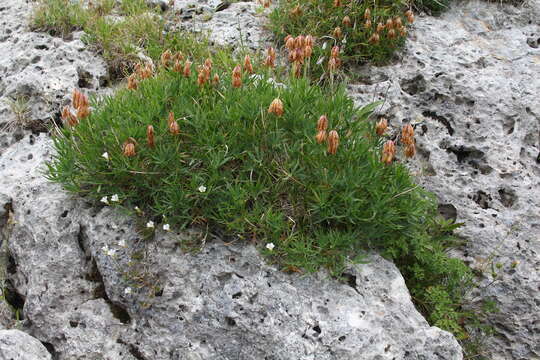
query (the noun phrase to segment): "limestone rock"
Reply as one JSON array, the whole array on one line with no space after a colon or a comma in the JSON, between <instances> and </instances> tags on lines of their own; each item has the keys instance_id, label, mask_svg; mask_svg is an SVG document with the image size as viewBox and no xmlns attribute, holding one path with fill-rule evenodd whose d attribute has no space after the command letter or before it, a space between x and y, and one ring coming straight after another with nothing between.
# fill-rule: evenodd
<instances>
[{"instance_id":1,"label":"limestone rock","mask_svg":"<svg viewBox=\"0 0 540 360\"><path fill-rule=\"evenodd\" d=\"M45 123L58 117L61 106L68 103L72 91L76 86L87 92L96 90L106 84L108 78L106 66L103 60L86 50L81 40L75 37L69 40L53 37L47 34L30 31L28 27L33 3L17 0L4 0L0 9L0 54L4 54L0 59L0 130L7 124L16 122L42 130ZM18 116L15 112L22 112L22 116ZM21 109L14 112L14 108Z\"/></svg>"},{"instance_id":2,"label":"limestone rock","mask_svg":"<svg viewBox=\"0 0 540 360\"><path fill-rule=\"evenodd\" d=\"M479 298L495 300L500 312L489 315L498 335L487 343L490 360L540 358L540 329L538 319L540 299L539 285L540 253L540 154L540 49L532 45L530 39L540 37L540 4L537 0L526 3L521 7L473 1L454 5L440 17L420 17L415 24L404 53L396 64L383 67L367 67L360 70L362 81L350 87L350 92L361 104L374 99L386 99L378 114L388 117L395 135L402 123L411 122L416 125L418 157L409 164L421 183L439 197L441 213L465 224L457 233L470 242L459 255L474 268L483 273L482 286ZM494 282L491 273L490 260L502 265Z\"/></svg>"},{"instance_id":3,"label":"limestone rock","mask_svg":"<svg viewBox=\"0 0 540 360\"><path fill-rule=\"evenodd\" d=\"M275 359L344 359L373 358L382 354L387 358L423 358L462 359L461 348L451 335L435 327L430 327L413 306L402 276L393 264L373 254L369 264L349 267L343 282L332 279L324 272L303 276L286 274L265 262L254 247L247 244L227 245L218 239L209 241L199 254L181 252L180 241L193 238L196 234L158 232L153 239L143 240L136 219L122 214L112 207L99 208L72 198L42 176L43 162L50 157L50 141L45 135L32 139L26 138L13 146L0 158L0 198L9 200L15 223L7 230L7 240L16 271L9 276L16 289L25 300L24 311L28 331L42 341L50 344L58 359L89 359L101 356L107 359L210 359L220 356L225 359L261 359L266 356Z\"/></svg>"},{"instance_id":4,"label":"limestone rock","mask_svg":"<svg viewBox=\"0 0 540 360\"><path fill-rule=\"evenodd\" d=\"M18 330L0 330L0 359L5 360L52 360L51 355L43 345L38 340L23 332Z\"/></svg>"}]
</instances>

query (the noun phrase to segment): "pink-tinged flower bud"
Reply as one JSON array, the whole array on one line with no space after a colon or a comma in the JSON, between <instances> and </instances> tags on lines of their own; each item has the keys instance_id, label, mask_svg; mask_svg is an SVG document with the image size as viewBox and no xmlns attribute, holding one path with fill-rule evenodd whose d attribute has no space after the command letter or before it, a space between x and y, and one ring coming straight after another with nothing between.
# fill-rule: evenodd
<instances>
[{"instance_id":1,"label":"pink-tinged flower bud","mask_svg":"<svg viewBox=\"0 0 540 360\"><path fill-rule=\"evenodd\" d=\"M325 142L327 138L327 134L326 131L318 131L317 136L316 134L315 138L318 144L321 144Z\"/></svg>"},{"instance_id":2,"label":"pink-tinged flower bud","mask_svg":"<svg viewBox=\"0 0 540 360\"><path fill-rule=\"evenodd\" d=\"M381 118L379 122L377 123L376 128L376 132L378 136L383 136L386 131L388 127L388 123L386 119L385 118Z\"/></svg>"},{"instance_id":3,"label":"pink-tinged flower bud","mask_svg":"<svg viewBox=\"0 0 540 360\"><path fill-rule=\"evenodd\" d=\"M282 101L278 98L277 98L273 100L268 109L268 113L272 113L279 117L281 117L284 113L284 107Z\"/></svg>"},{"instance_id":4,"label":"pink-tinged flower bud","mask_svg":"<svg viewBox=\"0 0 540 360\"><path fill-rule=\"evenodd\" d=\"M326 131L328 127L328 120L326 116L327 115L321 115L317 123L317 131Z\"/></svg>"},{"instance_id":5,"label":"pink-tinged flower bud","mask_svg":"<svg viewBox=\"0 0 540 360\"><path fill-rule=\"evenodd\" d=\"M386 164L391 164L394 158L396 151L395 144L392 140L388 140L383 146L383 149L381 161Z\"/></svg>"},{"instance_id":6,"label":"pink-tinged flower bud","mask_svg":"<svg viewBox=\"0 0 540 360\"><path fill-rule=\"evenodd\" d=\"M339 144L339 136L336 130L332 130L328 135L327 142L328 143L327 152L330 154L335 155L337 151Z\"/></svg>"},{"instance_id":7,"label":"pink-tinged flower bud","mask_svg":"<svg viewBox=\"0 0 540 360\"><path fill-rule=\"evenodd\" d=\"M154 139L154 129L152 125L148 125L147 128L147 142L148 146L152 148L155 146Z\"/></svg>"}]
</instances>

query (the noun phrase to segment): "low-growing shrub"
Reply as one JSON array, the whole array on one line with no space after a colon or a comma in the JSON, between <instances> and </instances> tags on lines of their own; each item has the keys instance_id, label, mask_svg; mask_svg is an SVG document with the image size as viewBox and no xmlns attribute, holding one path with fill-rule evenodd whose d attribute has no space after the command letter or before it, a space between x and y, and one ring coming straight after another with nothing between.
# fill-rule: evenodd
<instances>
[{"instance_id":1,"label":"low-growing shrub","mask_svg":"<svg viewBox=\"0 0 540 360\"><path fill-rule=\"evenodd\" d=\"M463 337L464 332L460 315L463 292L470 281L470 273L463 263L446 255L445 250L453 245L449 234L454 226L437 218L435 198L414 183L405 166L394 159L414 155L414 130L409 124L398 137L389 140L384 119L375 124L368 119L376 103L358 109L340 86L331 93L303 78L274 79L272 70L260 71L246 58L243 65L229 68L207 62L192 65L183 55L166 52L156 74L152 64L139 66L136 74L130 77L128 87L93 103L93 110L84 96L77 91L72 102L77 113L66 107L62 113L67 125L58 130L54 138L56 154L49 164L48 177L71 191L113 205L117 204L136 211L150 230L159 227L168 231L196 225L225 237L257 242L270 259L289 271L315 270L324 266L339 276L347 260L361 261L366 250L375 249L394 260L404 274L414 298L428 316L435 310L433 321Z\"/></svg>"},{"instance_id":2,"label":"low-growing shrub","mask_svg":"<svg viewBox=\"0 0 540 360\"><path fill-rule=\"evenodd\" d=\"M407 26L414 21L414 15L404 2L399 0L380 0L373 2L327 0L288 1L284 0L277 2L277 6L270 15L270 27L280 42L286 35L297 36L302 34L314 36L319 45L327 44L314 51L314 55L311 61L313 69L318 69L317 74L321 74L328 70L325 66L333 46L340 46L342 57L344 64L356 64L370 61L381 63L389 59L398 47L402 46L407 35Z\"/></svg>"},{"instance_id":3,"label":"low-growing shrub","mask_svg":"<svg viewBox=\"0 0 540 360\"><path fill-rule=\"evenodd\" d=\"M160 7L151 7L145 0L103 0L93 1L86 4L82 1L60 0L40 0L32 20L32 27L36 30L45 31L57 36L68 37L73 31L84 30L82 40L100 54L106 61L113 78L122 78L126 74L132 71L135 64L141 61L141 57L147 56L156 62L164 50L168 49L196 55L200 57L209 55L208 41L204 35L198 35L175 31L165 32L166 19L162 16Z\"/></svg>"}]
</instances>

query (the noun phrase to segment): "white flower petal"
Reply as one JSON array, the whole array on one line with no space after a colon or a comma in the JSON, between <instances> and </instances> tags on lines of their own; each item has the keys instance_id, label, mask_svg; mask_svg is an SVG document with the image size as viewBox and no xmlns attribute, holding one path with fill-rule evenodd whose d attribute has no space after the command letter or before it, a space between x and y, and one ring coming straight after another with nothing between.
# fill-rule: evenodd
<instances>
[{"instance_id":1,"label":"white flower petal","mask_svg":"<svg viewBox=\"0 0 540 360\"><path fill-rule=\"evenodd\" d=\"M106 152L105 151L102 155L102 157L106 159L107 160L109 160L109 154Z\"/></svg>"},{"instance_id":2,"label":"white flower petal","mask_svg":"<svg viewBox=\"0 0 540 360\"><path fill-rule=\"evenodd\" d=\"M109 197L105 196L100 199L100 200L102 203L109 204L108 198Z\"/></svg>"},{"instance_id":3,"label":"white flower petal","mask_svg":"<svg viewBox=\"0 0 540 360\"><path fill-rule=\"evenodd\" d=\"M207 188L203 185L201 185L198 189L198 191L202 193L206 192Z\"/></svg>"},{"instance_id":4,"label":"white flower petal","mask_svg":"<svg viewBox=\"0 0 540 360\"><path fill-rule=\"evenodd\" d=\"M155 226L153 221L148 221L146 225L147 228L154 228Z\"/></svg>"},{"instance_id":5,"label":"white flower petal","mask_svg":"<svg viewBox=\"0 0 540 360\"><path fill-rule=\"evenodd\" d=\"M168 231L170 231L170 225L168 224L164 224L163 226L163 230Z\"/></svg>"},{"instance_id":6,"label":"white flower petal","mask_svg":"<svg viewBox=\"0 0 540 360\"><path fill-rule=\"evenodd\" d=\"M119 196L116 194L115 194L111 196L111 201L114 202L118 202L119 200Z\"/></svg>"},{"instance_id":7,"label":"white flower petal","mask_svg":"<svg viewBox=\"0 0 540 360\"><path fill-rule=\"evenodd\" d=\"M267 243L266 246L267 249L271 251L274 249L275 245L272 243Z\"/></svg>"}]
</instances>

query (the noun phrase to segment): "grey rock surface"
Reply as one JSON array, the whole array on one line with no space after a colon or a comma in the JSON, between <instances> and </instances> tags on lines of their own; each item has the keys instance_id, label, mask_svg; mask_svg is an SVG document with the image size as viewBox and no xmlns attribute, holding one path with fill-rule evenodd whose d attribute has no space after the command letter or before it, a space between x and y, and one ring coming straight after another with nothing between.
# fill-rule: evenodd
<instances>
[{"instance_id":1,"label":"grey rock surface","mask_svg":"<svg viewBox=\"0 0 540 360\"><path fill-rule=\"evenodd\" d=\"M0 75L0 129L15 122L39 129L43 129L46 122L58 117L61 106L67 104L72 90L76 87L90 91L94 91L107 84L108 76L106 66L103 60L85 49L79 34L75 34L71 40L65 40L42 33L32 32L29 28L29 21L34 3L20 0L3 0L0 9ZM13 142L11 136L0 135L0 150ZM22 117L18 120L14 108L24 108Z\"/></svg>"},{"instance_id":2,"label":"grey rock surface","mask_svg":"<svg viewBox=\"0 0 540 360\"><path fill-rule=\"evenodd\" d=\"M180 28L190 31L208 33L209 39L217 45L238 47L240 44L246 48L255 49L260 49L265 47L271 36L268 32L264 31L263 25L267 21L265 15L269 10L258 12L261 8L260 4L250 1L236 2L212 0L195 1L189 0L176 0L171 10L176 12L182 21L178 24Z\"/></svg>"},{"instance_id":3,"label":"grey rock surface","mask_svg":"<svg viewBox=\"0 0 540 360\"><path fill-rule=\"evenodd\" d=\"M394 265L374 254L369 264L352 266L347 270L346 281L340 282L323 273L303 276L286 274L265 262L254 247L247 244L229 245L213 239L197 254L183 253L180 248L181 240L193 239L197 234L158 232L152 239L143 240L137 219L122 214L111 206L99 208L72 198L42 177L43 162L50 157L50 140L44 135L32 139L27 137L6 151L0 159L0 198L9 201L14 221L5 232L15 270L9 276L15 288L24 299L24 315L29 333L52 346L58 359L130 359L264 359L356 359L361 358L462 359L461 347L451 335L435 327L430 327L414 307L402 277Z\"/></svg>"},{"instance_id":4,"label":"grey rock surface","mask_svg":"<svg viewBox=\"0 0 540 360\"><path fill-rule=\"evenodd\" d=\"M0 330L0 360L50 360L52 359L51 355L44 346L38 340L23 332L18 330Z\"/></svg>"},{"instance_id":5,"label":"grey rock surface","mask_svg":"<svg viewBox=\"0 0 540 360\"><path fill-rule=\"evenodd\" d=\"M531 1L519 7L472 1L454 6L439 18L423 17L418 19L401 59L395 64L379 68L367 67L359 70L363 82L350 86L350 92L360 103L385 98L380 114L387 116L396 134L402 123L412 122L416 127L419 156L409 164L421 183L439 197L441 212L465 224L457 233L469 243L458 255L483 274L480 293L470 294L471 298L494 300L500 312L491 315L491 322L498 334L486 346L490 359L540 359L540 353L540 138L540 50L531 39L540 39L540 1ZM502 266L495 280L491 274L491 261Z\"/></svg>"}]
</instances>

